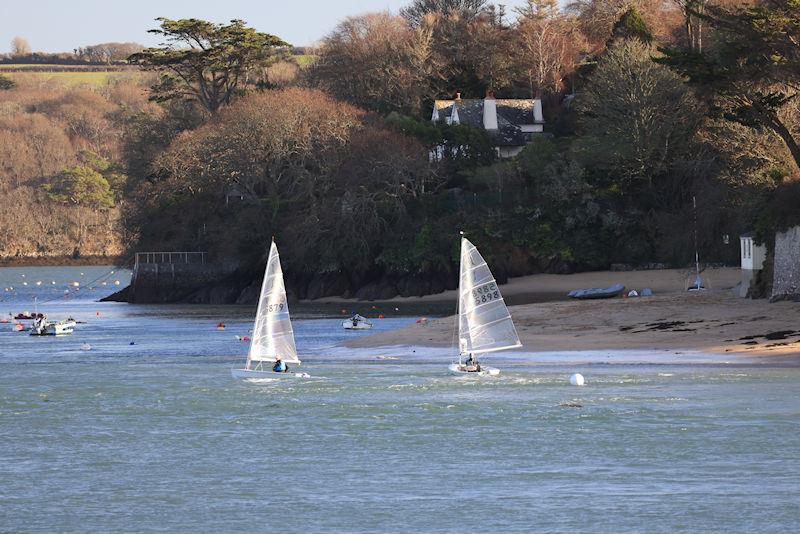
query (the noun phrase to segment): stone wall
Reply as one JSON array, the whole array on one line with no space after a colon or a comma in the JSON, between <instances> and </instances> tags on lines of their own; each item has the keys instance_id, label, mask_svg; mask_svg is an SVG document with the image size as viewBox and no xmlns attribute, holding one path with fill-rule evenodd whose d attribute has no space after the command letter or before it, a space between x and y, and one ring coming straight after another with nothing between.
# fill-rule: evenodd
<instances>
[{"instance_id":1,"label":"stone wall","mask_svg":"<svg viewBox=\"0 0 800 534\"><path fill-rule=\"evenodd\" d=\"M200 288L213 286L226 275L225 270L216 264L168 263L149 263L138 265L136 269L127 294L127 301L131 303L161 303L182 301Z\"/></svg>"},{"instance_id":2,"label":"stone wall","mask_svg":"<svg viewBox=\"0 0 800 534\"><path fill-rule=\"evenodd\" d=\"M800 226L796 226L784 232L776 233L774 253L774 274L771 301L782 300L800 300Z\"/></svg>"}]
</instances>

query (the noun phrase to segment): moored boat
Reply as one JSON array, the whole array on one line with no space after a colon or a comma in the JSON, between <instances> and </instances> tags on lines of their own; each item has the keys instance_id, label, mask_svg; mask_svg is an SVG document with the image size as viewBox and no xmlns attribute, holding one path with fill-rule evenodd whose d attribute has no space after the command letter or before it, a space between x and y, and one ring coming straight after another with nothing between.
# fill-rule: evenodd
<instances>
[{"instance_id":1,"label":"moored boat","mask_svg":"<svg viewBox=\"0 0 800 534\"><path fill-rule=\"evenodd\" d=\"M36 318L30 329L30 335L35 336L59 336L72 334L76 325L76 320L70 319L54 322L48 322L46 316L43 315Z\"/></svg>"},{"instance_id":2,"label":"moored boat","mask_svg":"<svg viewBox=\"0 0 800 534\"><path fill-rule=\"evenodd\" d=\"M371 329L373 325L371 321L364 317L359 314L355 314L346 320L342 324L343 328L349 330L362 330Z\"/></svg>"}]
</instances>

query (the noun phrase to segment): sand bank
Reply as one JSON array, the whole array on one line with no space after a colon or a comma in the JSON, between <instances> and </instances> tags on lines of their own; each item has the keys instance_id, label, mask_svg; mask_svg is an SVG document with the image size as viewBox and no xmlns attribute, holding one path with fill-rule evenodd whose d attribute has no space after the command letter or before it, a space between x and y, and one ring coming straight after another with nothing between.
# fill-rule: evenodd
<instances>
[{"instance_id":1,"label":"sand bank","mask_svg":"<svg viewBox=\"0 0 800 534\"><path fill-rule=\"evenodd\" d=\"M700 292L685 292L681 276L663 277L665 271L645 271L633 273L584 273L580 275L566 275L573 279L569 283L555 275L541 275L539 280L516 279L502 288L512 295L523 295L533 287L570 287L576 278L625 283L629 287L651 286L657 294L652 297L581 301L573 300L531 303L509 307L526 352L576 351L618 349L623 350L663 350L666 363L680 358L669 357L683 350L720 354L723 362L726 354L744 356L752 363L800 363L800 304L789 302L769 303L765 300L737 299L729 289L738 279L738 273L733 269L716 271L717 289ZM453 344L454 317L446 317L398 330L359 338L348 342L348 347L378 347L406 345L433 346L448 346Z\"/></svg>"},{"instance_id":2,"label":"sand bank","mask_svg":"<svg viewBox=\"0 0 800 534\"><path fill-rule=\"evenodd\" d=\"M503 295L509 305L523 304L545 300L564 300L570 290L579 288L604 287L620 283L631 289L651 288L656 294L684 291L694 279L694 271L682 269L665 269L660 270L626 271L597 271L564 275L550 274L540 274L508 279L508 283L501 285ZM709 269L703 273L703 280L710 289L731 288L739 282L741 276L739 268ZM455 302L456 290L450 290L441 293L417 297L396 297L387 301L399 303ZM360 302L354 299L343 299L339 297L327 297L305 302L320 303L349 303Z\"/></svg>"}]
</instances>

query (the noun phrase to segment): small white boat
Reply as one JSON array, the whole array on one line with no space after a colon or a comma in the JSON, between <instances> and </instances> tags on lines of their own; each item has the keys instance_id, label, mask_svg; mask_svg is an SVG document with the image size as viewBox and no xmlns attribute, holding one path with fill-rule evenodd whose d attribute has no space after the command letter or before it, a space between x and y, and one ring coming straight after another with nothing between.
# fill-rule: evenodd
<instances>
[{"instance_id":1,"label":"small white boat","mask_svg":"<svg viewBox=\"0 0 800 534\"><path fill-rule=\"evenodd\" d=\"M285 286L277 248L273 239L271 245L260 296L249 350L245 366L240 369L231 369L231 373L234 378L256 381L289 378L309 378L309 374L302 372L293 372L289 370L288 364L300 365L297 352L287 302ZM286 366L286 372L273 371L273 364L280 359Z\"/></svg>"},{"instance_id":2,"label":"small white boat","mask_svg":"<svg viewBox=\"0 0 800 534\"><path fill-rule=\"evenodd\" d=\"M458 361L448 366L451 373L459 375L496 376L500 374L499 369L482 365L478 362L478 355L493 352L521 347L521 343L510 315L496 281L487 264L474 245L464 237L462 232L458 310L458 329L459 351Z\"/></svg>"},{"instance_id":3,"label":"small white boat","mask_svg":"<svg viewBox=\"0 0 800 534\"><path fill-rule=\"evenodd\" d=\"M30 335L37 336L59 336L72 334L77 322L71 319L55 322L47 322L45 317L34 321L33 325L30 329Z\"/></svg>"},{"instance_id":4,"label":"small white boat","mask_svg":"<svg viewBox=\"0 0 800 534\"><path fill-rule=\"evenodd\" d=\"M342 324L343 328L349 330L362 330L371 329L373 325L368 319L358 314L356 314L346 320Z\"/></svg>"}]
</instances>

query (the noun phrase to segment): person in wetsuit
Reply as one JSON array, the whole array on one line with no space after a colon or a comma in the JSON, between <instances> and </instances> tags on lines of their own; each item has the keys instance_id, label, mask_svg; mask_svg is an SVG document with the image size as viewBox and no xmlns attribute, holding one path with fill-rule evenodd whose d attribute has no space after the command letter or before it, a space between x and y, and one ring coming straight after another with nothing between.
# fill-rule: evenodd
<instances>
[{"instance_id":1,"label":"person in wetsuit","mask_svg":"<svg viewBox=\"0 0 800 534\"><path fill-rule=\"evenodd\" d=\"M479 372L481 369L480 365L475 358L473 354L470 353L469 357L465 363L465 370L468 372Z\"/></svg>"}]
</instances>

